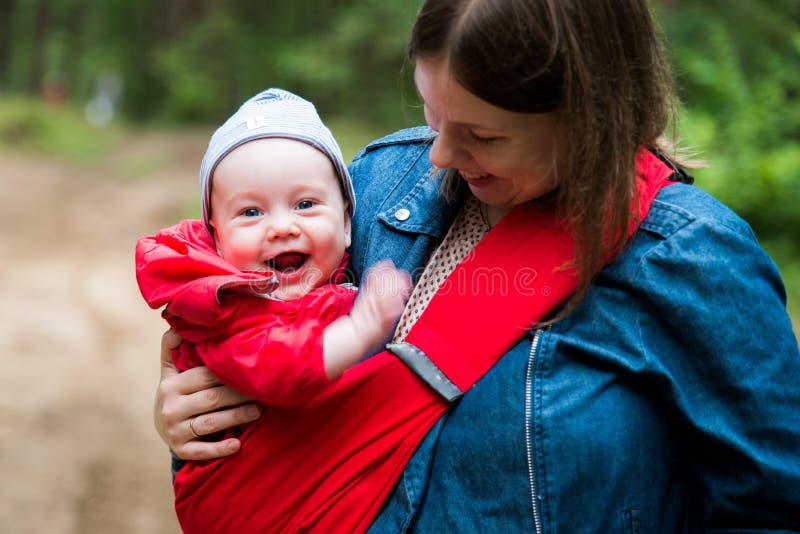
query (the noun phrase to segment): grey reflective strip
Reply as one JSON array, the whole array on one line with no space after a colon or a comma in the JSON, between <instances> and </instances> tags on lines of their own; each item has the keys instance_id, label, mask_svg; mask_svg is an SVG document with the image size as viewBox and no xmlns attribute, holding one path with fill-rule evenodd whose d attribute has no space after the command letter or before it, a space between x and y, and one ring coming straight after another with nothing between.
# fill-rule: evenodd
<instances>
[{"instance_id":1,"label":"grey reflective strip","mask_svg":"<svg viewBox=\"0 0 800 534\"><path fill-rule=\"evenodd\" d=\"M405 342L397 344L390 344L386 346L387 350L393 353L423 380L448 401L454 401L461 397L463 393L430 359L424 352L415 346Z\"/></svg>"}]
</instances>

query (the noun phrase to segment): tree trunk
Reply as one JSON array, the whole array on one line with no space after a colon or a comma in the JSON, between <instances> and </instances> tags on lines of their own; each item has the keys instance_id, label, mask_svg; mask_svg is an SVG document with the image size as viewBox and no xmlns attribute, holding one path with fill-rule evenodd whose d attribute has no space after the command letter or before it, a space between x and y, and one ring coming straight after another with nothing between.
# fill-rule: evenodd
<instances>
[{"instance_id":1,"label":"tree trunk","mask_svg":"<svg viewBox=\"0 0 800 534\"><path fill-rule=\"evenodd\" d=\"M84 35L83 30L85 15L85 7L79 2L72 5L66 13L64 27L69 29L66 39L66 49L62 59L62 64L60 67L60 71L65 78L66 87L72 95L76 93L79 76L79 67L82 58L84 47Z\"/></svg>"},{"instance_id":2,"label":"tree trunk","mask_svg":"<svg viewBox=\"0 0 800 534\"><path fill-rule=\"evenodd\" d=\"M39 0L36 11L34 23L33 34L31 40L31 54L28 87L29 91L33 94L38 94L42 88L43 77L44 73L44 57L46 36L49 22L50 8L49 0Z\"/></svg>"},{"instance_id":3,"label":"tree trunk","mask_svg":"<svg viewBox=\"0 0 800 534\"><path fill-rule=\"evenodd\" d=\"M12 28L15 4L14 0L0 0L0 89L4 89L8 87L8 82L12 48Z\"/></svg>"}]
</instances>

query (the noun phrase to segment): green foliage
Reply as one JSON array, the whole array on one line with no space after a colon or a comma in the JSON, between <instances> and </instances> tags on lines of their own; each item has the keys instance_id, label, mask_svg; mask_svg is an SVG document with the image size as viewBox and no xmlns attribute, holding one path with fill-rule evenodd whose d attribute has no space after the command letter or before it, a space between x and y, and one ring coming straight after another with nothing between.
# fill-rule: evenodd
<instances>
[{"instance_id":1,"label":"green foliage","mask_svg":"<svg viewBox=\"0 0 800 534\"><path fill-rule=\"evenodd\" d=\"M165 87L160 103L162 112L168 117L182 122L203 120L212 117L222 117L232 112L241 99L237 93L237 83L241 66L236 60L242 54L237 54L242 43L238 37L237 22L222 10L217 10L193 27L180 39L153 51L156 72ZM215 56L226 57L227 61L208 61Z\"/></svg>"},{"instance_id":2,"label":"green foliage","mask_svg":"<svg viewBox=\"0 0 800 534\"><path fill-rule=\"evenodd\" d=\"M302 44L285 47L277 60L289 83L301 86L326 88L315 99L321 109L339 113L344 112L363 119L391 123L404 116L400 96L401 73L404 62L405 45L416 11L414 2L389 2L382 0L362 0L351 8L336 11L328 32L316 32Z\"/></svg>"},{"instance_id":3,"label":"green foliage","mask_svg":"<svg viewBox=\"0 0 800 534\"><path fill-rule=\"evenodd\" d=\"M237 104L254 93L269 86L285 87L312 100L323 114L349 114L368 121L399 125L403 115L399 90L405 43L415 12L415 5L406 1L363 0L333 7L307 0L268 9L255 9L233 1L221 1L214 4L205 17L183 31L180 37L166 43L152 51L157 75L165 89L162 112L168 117L180 120L219 120L230 114Z\"/></svg>"},{"instance_id":4,"label":"green foliage","mask_svg":"<svg viewBox=\"0 0 800 534\"><path fill-rule=\"evenodd\" d=\"M119 104L124 115L137 120L164 120L176 122L219 122L244 99L269 86L286 87L314 101L323 114L349 115L378 124L386 131L422 121L420 113L404 107L401 91L409 88L409 75L402 76L405 44L418 4L407 0L343 0L333 3L316 0L299 0L266 6L234 0L200 0L162 3L154 0L109 0L89 6L78 0L10 0L10 39L0 39L0 90L36 94L52 79L67 87L71 99L82 104L94 95L100 79L110 73L122 79L124 87Z\"/></svg>"},{"instance_id":5,"label":"green foliage","mask_svg":"<svg viewBox=\"0 0 800 534\"><path fill-rule=\"evenodd\" d=\"M695 172L698 185L707 189L750 222L759 236L769 239L782 238L794 244L795 254L800 254L800 150L800 2L780 0L744 1L683 1L678 9L666 10L663 14L684 108L680 128L684 143L697 148L710 166Z\"/></svg>"}]
</instances>

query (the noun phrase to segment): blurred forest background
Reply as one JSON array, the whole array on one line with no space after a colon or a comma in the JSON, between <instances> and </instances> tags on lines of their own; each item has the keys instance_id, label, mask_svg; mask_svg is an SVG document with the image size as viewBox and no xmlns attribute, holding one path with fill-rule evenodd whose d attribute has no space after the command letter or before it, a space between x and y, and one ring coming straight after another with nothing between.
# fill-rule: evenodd
<instances>
[{"instance_id":1,"label":"blurred forest background","mask_svg":"<svg viewBox=\"0 0 800 534\"><path fill-rule=\"evenodd\" d=\"M76 0L0 0L0 144L37 149L88 159L107 148L119 128L199 125L210 131L243 100L268 85L288 88L314 101L342 143L348 157L371 138L422 121L402 52L418 4L417 0L303 0L257 3L228 0L109 0L93 3ZM710 166L696 173L698 185L718 196L752 224L761 240L778 262L795 296L800 285L800 0L653 0L680 88L682 114L679 129L683 144L693 148ZM52 104L63 104L56 114Z\"/></svg>"},{"instance_id":2,"label":"blurred forest background","mask_svg":"<svg viewBox=\"0 0 800 534\"><path fill-rule=\"evenodd\" d=\"M253 2L234 0L0 0L0 275L0 474L0 532L70 534L179 532L172 509L168 451L154 432L150 412L158 374L158 340L166 324L143 303L134 280L133 246L137 237L198 213L197 174L211 131L246 98L269 86L284 87L313 100L350 159L367 141L399 128L424 123L404 58L405 43L420 0L305 0ZM796 334L800 329L800 0L653 0L681 94L680 136L709 166L695 172L697 185L713 193L749 221L783 273Z\"/></svg>"}]
</instances>

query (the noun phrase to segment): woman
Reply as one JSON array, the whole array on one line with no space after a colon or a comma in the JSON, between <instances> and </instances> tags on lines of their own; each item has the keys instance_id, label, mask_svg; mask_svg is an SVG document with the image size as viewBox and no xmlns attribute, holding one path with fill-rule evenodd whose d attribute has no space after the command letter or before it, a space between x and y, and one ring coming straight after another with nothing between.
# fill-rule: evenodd
<instances>
[{"instance_id":1,"label":"woman","mask_svg":"<svg viewBox=\"0 0 800 534\"><path fill-rule=\"evenodd\" d=\"M682 182L662 188L640 222L630 208L644 201L636 192L644 158L655 154L674 169L673 181L688 181L685 173L660 154L672 152L662 139L674 104L670 79L646 0L603 0L583 2L556 0L426 0L409 39L409 56L416 62L415 80L430 128L407 129L370 144L350 165L360 207L353 220L352 265L357 277L372 263L388 257L399 267L421 276L395 338L401 341L445 275L477 242L508 213L525 204L550 208L572 237L577 285L573 295L529 332L520 332L515 346L428 432L372 527L371 532L680 532L800 529L800 394L800 354L785 308L785 293L775 266L758 245L747 224L705 193ZM162 378L155 410L156 428L179 458L203 459L236 453L238 441L209 442L193 439L192 429L203 436L258 417L259 409L201 368L178 375L170 365L169 351L179 340L167 333L162 344ZM431 178L430 164L448 171L443 178Z\"/></svg>"}]
</instances>

